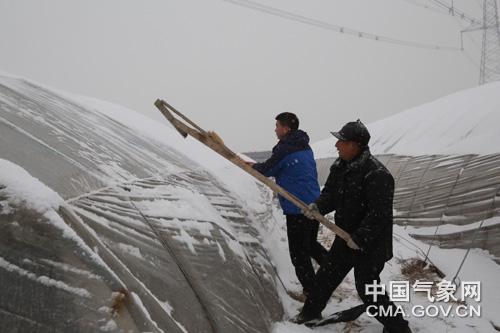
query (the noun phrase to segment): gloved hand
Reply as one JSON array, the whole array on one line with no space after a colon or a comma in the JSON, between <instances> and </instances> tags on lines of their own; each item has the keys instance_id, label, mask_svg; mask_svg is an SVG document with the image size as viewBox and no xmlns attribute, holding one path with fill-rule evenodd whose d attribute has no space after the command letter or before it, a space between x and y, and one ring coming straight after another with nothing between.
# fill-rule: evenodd
<instances>
[{"instance_id":1,"label":"gloved hand","mask_svg":"<svg viewBox=\"0 0 500 333\"><path fill-rule=\"evenodd\" d=\"M361 250L361 248L351 239L353 238L349 238L349 240L347 242L347 246L352 249L355 250Z\"/></svg>"},{"instance_id":2,"label":"gloved hand","mask_svg":"<svg viewBox=\"0 0 500 333\"><path fill-rule=\"evenodd\" d=\"M301 210L301 213L305 216L310 219L314 219L314 214L315 212L319 213L319 211L318 206L314 203L312 203L308 205L308 209L304 210Z\"/></svg>"}]
</instances>

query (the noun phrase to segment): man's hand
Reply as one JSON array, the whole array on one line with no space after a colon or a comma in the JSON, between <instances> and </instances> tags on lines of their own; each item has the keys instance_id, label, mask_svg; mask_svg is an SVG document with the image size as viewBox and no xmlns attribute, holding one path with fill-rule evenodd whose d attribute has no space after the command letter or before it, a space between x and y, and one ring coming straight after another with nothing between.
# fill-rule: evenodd
<instances>
[{"instance_id":1,"label":"man's hand","mask_svg":"<svg viewBox=\"0 0 500 333\"><path fill-rule=\"evenodd\" d=\"M310 219L314 219L314 213L319 213L319 211L318 206L314 203L312 203L308 205L308 209L302 210L301 209L301 213L305 216Z\"/></svg>"},{"instance_id":2,"label":"man's hand","mask_svg":"<svg viewBox=\"0 0 500 333\"><path fill-rule=\"evenodd\" d=\"M250 166L253 166L255 163L256 162L245 161L245 165L246 164Z\"/></svg>"},{"instance_id":3,"label":"man's hand","mask_svg":"<svg viewBox=\"0 0 500 333\"><path fill-rule=\"evenodd\" d=\"M347 242L347 246L352 249L355 250L361 250L361 248L351 239L353 238L349 238L349 240Z\"/></svg>"}]
</instances>

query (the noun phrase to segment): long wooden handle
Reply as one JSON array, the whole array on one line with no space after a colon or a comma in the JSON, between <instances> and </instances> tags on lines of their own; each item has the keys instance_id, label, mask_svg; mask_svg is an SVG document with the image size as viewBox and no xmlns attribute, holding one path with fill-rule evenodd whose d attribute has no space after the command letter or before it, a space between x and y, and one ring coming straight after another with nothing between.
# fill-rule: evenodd
<instances>
[{"instance_id":1,"label":"long wooden handle","mask_svg":"<svg viewBox=\"0 0 500 333\"><path fill-rule=\"evenodd\" d=\"M256 170L225 145L218 135L213 132L206 132L163 100L158 99L155 103L156 106L172 125L185 137L189 135L204 144L248 173L269 187L274 192L279 194L291 202L296 206L302 210L309 210L308 205L278 185L273 181ZM319 213L320 212L312 212L315 219L340 237L347 241L351 239L350 235L345 231ZM178 115L195 128L188 126L174 117L172 112Z\"/></svg>"}]
</instances>

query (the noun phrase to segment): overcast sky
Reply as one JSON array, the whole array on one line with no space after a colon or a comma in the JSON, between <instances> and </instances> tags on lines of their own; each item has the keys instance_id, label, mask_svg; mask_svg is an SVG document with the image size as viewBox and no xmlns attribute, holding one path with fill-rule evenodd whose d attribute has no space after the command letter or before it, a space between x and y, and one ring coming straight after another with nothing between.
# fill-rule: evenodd
<instances>
[{"instance_id":1,"label":"overcast sky","mask_svg":"<svg viewBox=\"0 0 500 333\"><path fill-rule=\"evenodd\" d=\"M26 77L57 88L121 104L158 120L165 121L152 104L158 98L163 98L204 127L218 132L229 146L241 151L270 149L276 142L274 134L275 114L286 111L297 113L301 121L301 128L308 132L313 142L323 139L346 122L359 118L368 123L460 90L477 85L479 75L480 33L470 34L477 42L465 39L466 52L434 51L405 47L362 39L254 11L222 0L163 0L159 1L93 0L78 1L60 0L0 0L0 71ZM326 22L395 38L427 43L460 47L460 26L457 19L445 14L419 7L414 3L431 4L429 0L255 0L261 3ZM480 0L455 0L455 5L481 18Z\"/></svg>"}]
</instances>

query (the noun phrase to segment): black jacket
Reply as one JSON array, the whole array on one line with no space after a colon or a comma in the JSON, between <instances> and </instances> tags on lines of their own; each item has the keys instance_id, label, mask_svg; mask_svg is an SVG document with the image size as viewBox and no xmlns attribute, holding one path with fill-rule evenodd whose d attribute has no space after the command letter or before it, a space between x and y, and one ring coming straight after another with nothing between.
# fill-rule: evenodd
<instances>
[{"instance_id":1,"label":"black jacket","mask_svg":"<svg viewBox=\"0 0 500 333\"><path fill-rule=\"evenodd\" d=\"M336 160L331 167L329 176L319 198L315 201L321 214L325 214L335 211L335 223L351 235L352 239L366 253L384 257L386 261L392 258L392 236L393 214L394 180L391 174L382 163L372 156L367 147L363 152L351 161L347 162L340 159Z\"/></svg>"}]
</instances>

